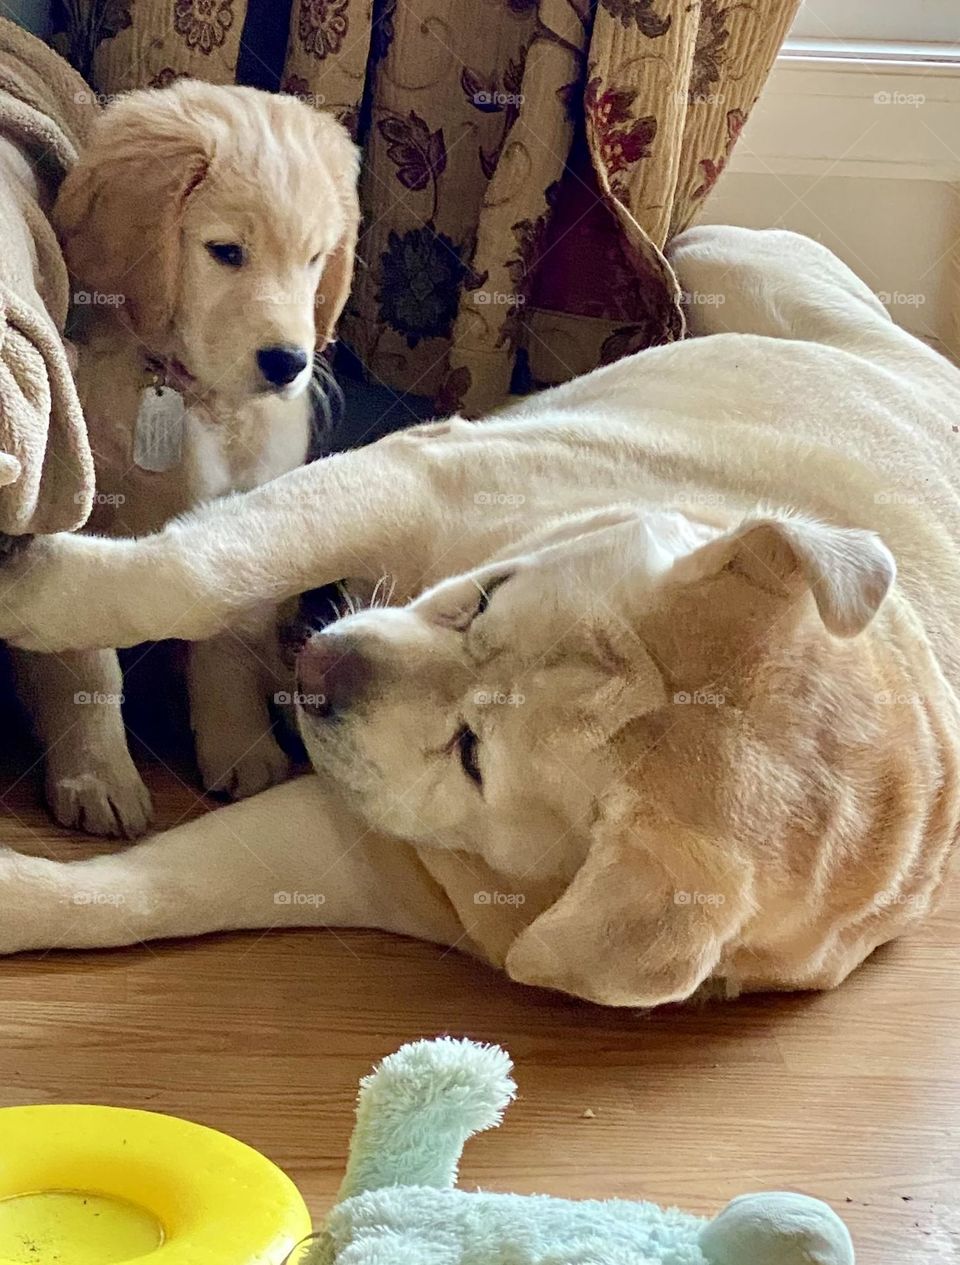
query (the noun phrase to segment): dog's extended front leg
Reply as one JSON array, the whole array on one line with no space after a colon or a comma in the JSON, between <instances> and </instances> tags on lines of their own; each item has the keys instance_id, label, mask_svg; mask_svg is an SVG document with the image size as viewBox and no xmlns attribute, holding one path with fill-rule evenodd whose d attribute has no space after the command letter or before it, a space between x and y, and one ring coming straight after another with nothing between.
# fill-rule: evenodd
<instances>
[{"instance_id":1,"label":"dog's extended front leg","mask_svg":"<svg viewBox=\"0 0 960 1265\"><path fill-rule=\"evenodd\" d=\"M0 953L61 948L103 948L226 930L301 926L370 927L453 945L462 932L441 889L431 880L411 847L370 831L312 774L168 831L120 853L69 863L0 851Z\"/></svg>"},{"instance_id":2,"label":"dog's extended front leg","mask_svg":"<svg viewBox=\"0 0 960 1265\"><path fill-rule=\"evenodd\" d=\"M52 651L75 648L124 646L172 637L201 640L237 623L242 614L261 614L286 597L347 577L374 579L389 571L399 594L416 587L423 574L424 546L442 553L440 526L451 497L436 486L426 444L395 438L366 449L338 455L302 468L247 493L211 502L152 536L136 540L64 534L37 539L0 568L0 635L25 648Z\"/></svg>"}]
</instances>

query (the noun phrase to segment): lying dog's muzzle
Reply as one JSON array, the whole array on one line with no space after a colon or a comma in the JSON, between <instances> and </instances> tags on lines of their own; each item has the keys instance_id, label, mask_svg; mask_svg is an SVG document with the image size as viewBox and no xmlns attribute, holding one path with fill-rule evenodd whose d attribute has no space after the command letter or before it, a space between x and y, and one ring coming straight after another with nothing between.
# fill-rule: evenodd
<instances>
[{"instance_id":1,"label":"lying dog's muzzle","mask_svg":"<svg viewBox=\"0 0 960 1265\"><path fill-rule=\"evenodd\" d=\"M330 719L342 714L357 700L372 677L371 665L349 636L328 631L312 636L300 652L296 664L298 704L308 715L320 719Z\"/></svg>"}]
</instances>

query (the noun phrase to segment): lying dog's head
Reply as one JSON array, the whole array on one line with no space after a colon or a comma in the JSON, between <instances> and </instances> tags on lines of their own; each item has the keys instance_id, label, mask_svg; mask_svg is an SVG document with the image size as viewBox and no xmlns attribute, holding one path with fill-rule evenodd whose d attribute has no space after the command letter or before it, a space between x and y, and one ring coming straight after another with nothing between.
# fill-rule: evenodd
<instances>
[{"instance_id":1,"label":"lying dog's head","mask_svg":"<svg viewBox=\"0 0 960 1265\"><path fill-rule=\"evenodd\" d=\"M315 347L329 341L349 290L359 216L356 191L357 153L341 124L290 96L182 80L163 90L130 92L109 106L97 124L91 143L62 186L53 214L73 278L96 305L113 305L151 355L167 360L197 393L216 392L238 400L267 390L296 395L308 386Z\"/></svg>"},{"instance_id":2,"label":"lying dog's head","mask_svg":"<svg viewBox=\"0 0 960 1265\"><path fill-rule=\"evenodd\" d=\"M933 748L923 706L883 707L880 689L902 689L879 634L863 636L895 577L893 558L875 535L790 518L753 519L722 535L673 515L631 516L619 524L598 527L442 583L403 608L360 611L314 636L298 660L302 731L315 766L335 777L370 822L416 844L476 852L502 875L567 883L565 894L517 939L506 962L513 976L614 1004L650 1004L687 996L743 945L756 956L755 980L814 985L822 952L826 975L835 935L869 917L878 892L894 888L904 862L903 837L892 837L924 799L915 771Z\"/></svg>"}]
</instances>

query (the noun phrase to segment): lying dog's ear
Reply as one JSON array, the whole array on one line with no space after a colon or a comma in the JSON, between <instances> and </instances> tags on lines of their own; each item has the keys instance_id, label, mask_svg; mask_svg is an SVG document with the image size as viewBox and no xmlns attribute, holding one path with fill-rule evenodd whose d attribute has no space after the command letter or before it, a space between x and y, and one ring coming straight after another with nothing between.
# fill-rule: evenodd
<instances>
[{"instance_id":1,"label":"lying dog's ear","mask_svg":"<svg viewBox=\"0 0 960 1265\"><path fill-rule=\"evenodd\" d=\"M706 576L724 571L736 574L767 593L788 597L810 591L826 629L840 637L854 637L864 630L879 610L895 579L896 565L890 552L876 533L857 529L839 528L800 518L760 518L746 521L738 529L700 548L677 566L678 575Z\"/></svg>"},{"instance_id":2,"label":"lying dog's ear","mask_svg":"<svg viewBox=\"0 0 960 1265\"><path fill-rule=\"evenodd\" d=\"M180 220L186 200L202 183L211 159L212 136L196 112L184 110L176 88L130 92L109 105L98 121L86 151L63 182L52 214L68 265L78 289L92 292L88 302L114 304L121 316L145 342L154 346L173 320L179 274Z\"/></svg>"},{"instance_id":3,"label":"lying dog's ear","mask_svg":"<svg viewBox=\"0 0 960 1265\"><path fill-rule=\"evenodd\" d=\"M716 970L725 946L734 939L752 911L752 870L749 862L723 841L707 841L677 826L658 833L635 811L618 824L607 817L597 825L588 857L560 899L537 918L515 939L504 964L510 977L522 983L560 990L599 1004L626 1007L650 1007L689 998Z\"/></svg>"},{"instance_id":4,"label":"lying dog's ear","mask_svg":"<svg viewBox=\"0 0 960 1265\"><path fill-rule=\"evenodd\" d=\"M360 217L357 184L359 165L359 152L343 126L332 115L316 114L316 125L318 132L317 147L332 174L334 187L342 209L345 226L338 242L326 258L317 288L315 301L316 345L320 350L334 340L337 322L351 290Z\"/></svg>"}]
</instances>

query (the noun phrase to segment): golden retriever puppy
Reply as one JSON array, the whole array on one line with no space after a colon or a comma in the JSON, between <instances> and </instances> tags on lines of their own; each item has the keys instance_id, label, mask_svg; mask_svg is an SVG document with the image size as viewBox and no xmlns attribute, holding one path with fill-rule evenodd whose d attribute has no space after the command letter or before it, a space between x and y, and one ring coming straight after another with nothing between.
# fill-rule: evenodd
<instances>
[{"instance_id":1,"label":"golden retriever puppy","mask_svg":"<svg viewBox=\"0 0 960 1265\"><path fill-rule=\"evenodd\" d=\"M870 290L822 246L791 234L714 228L684 234L673 253L684 290L713 297L692 307L701 337L642 353L521 403L479 426L458 419L413 429L206 507L139 542L61 536L41 540L6 565L0 632L29 647L48 637L60 648L125 643L172 634L202 639L245 627L249 612L326 581L392 575L399 607L356 611L314 636L298 658L300 726L317 771L113 856L72 865L0 853L0 947L98 946L233 927L289 925L373 926L467 947L519 979L611 1005L650 1006L709 990L834 987L878 945L919 924L936 902L960 826L960 449L960 371L893 324Z\"/></svg>"},{"instance_id":2,"label":"golden retriever puppy","mask_svg":"<svg viewBox=\"0 0 960 1265\"><path fill-rule=\"evenodd\" d=\"M96 461L97 505L87 529L113 535L143 535L203 501L259 485L304 463L308 448L315 349L330 341L350 284L358 222L356 151L340 124L291 97L183 80L164 90L129 93L107 108L84 155L63 184L53 213L74 282L79 389ZM115 654L104 652L18 657L18 676L45 750L48 803L59 822L99 834L137 835L149 822L149 797L127 750L119 704L123 685ZM242 641L230 635L194 647L188 668L191 712L203 785L239 797L260 790L287 773L287 761L269 730L267 696L277 690L272 611L265 608L260 626Z\"/></svg>"}]
</instances>

